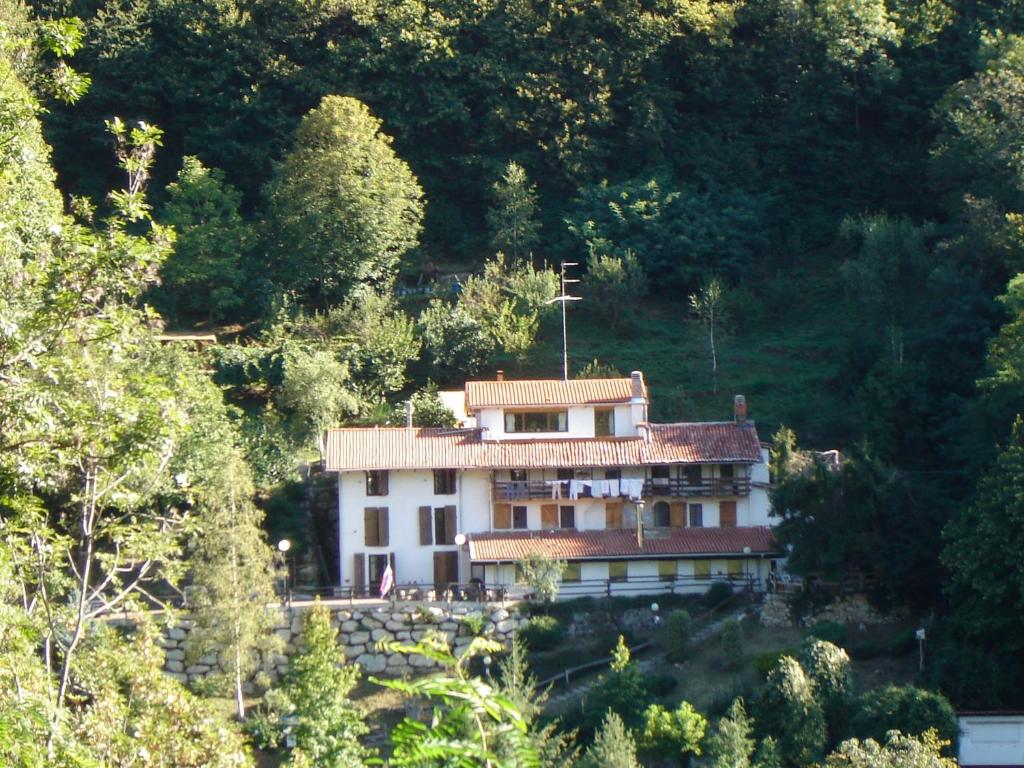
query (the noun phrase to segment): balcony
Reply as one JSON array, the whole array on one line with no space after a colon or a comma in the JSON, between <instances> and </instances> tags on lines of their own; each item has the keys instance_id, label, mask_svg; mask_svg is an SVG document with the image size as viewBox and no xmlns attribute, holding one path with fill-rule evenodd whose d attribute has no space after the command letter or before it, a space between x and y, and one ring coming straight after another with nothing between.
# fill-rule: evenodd
<instances>
[{"instance_id":1,"label":"balcony","mask_svg":"<svg viewBox=\"0 0 1024 768\"><path fill-rule=\"evenodd\" d=\"M749 495L751 487L750 477L736 478L702 478L698 483L692 483L680 478L650 480L644 481L643 496L649 498L654 496L671 497L716 497L745 496ZM556 481L493 481L493 498L497 501L518 501L541 500L569 497L568 481L561 481L560 497L553 497L552 489ZM589 489L584 489L579 498L590 498L591 494Z\"/></svg>"},{"instance_id":2,"label":"balcony","mask_svg":"<svg viewBox=\"0 0 1024 768\"><path fill-rule=\"evenodd\" d=\"M703 478L698 482L694 483L678 478L651 480L645 481L643 493L644 498L655 496L682 497L700 497L745 496L750 494L750 478L738 478Z\"/></svg>"}]
</instances>

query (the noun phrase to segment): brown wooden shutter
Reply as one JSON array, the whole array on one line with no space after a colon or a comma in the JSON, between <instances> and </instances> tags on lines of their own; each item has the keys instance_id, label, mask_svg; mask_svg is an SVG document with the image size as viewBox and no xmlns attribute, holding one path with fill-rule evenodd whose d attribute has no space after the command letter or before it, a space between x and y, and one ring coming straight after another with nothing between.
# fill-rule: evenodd
<instances>
[{"instance_id":1,"label":"brown wooden shutter","mask_svg":"<svg viewBox=\"0 0 1024 768\"><path fill-rule=\"evenodd\" d=\"M427 546L433 544L432 521L432 511L430 506L419 506L419 522L420 544Z\"/></svg>"},{"instance_id":2,"label":"brown wooden shutter","mask_svg":"<svg viewBox=\"0 0 1024 768\"><path fill-rule=\"evenodd\" d=\"M387 507L378 508L378 536L379 546L389 546L389 511Z\"/></svg>"},{"instance_id":3,"label":"brown wooden shutter","mask_svg":"<svg viewBox=\"0 0 1024 768\"><path fill-rule=\"evenodd\" d=\"M622 515L623 505L621 501L618 502L607 502L605 506L606 518L606 528L613 528L617 529L622 527Z\"/></svg>"},{"instance_id":4,"label":"brown wooden shutter","mask_svg":"<svg viewBox=\"0 0 1024 768\"><path fill-rule=\"evenodd\" d=\"M685 502L679 501L672 501L670 504L670 525L674 528L681 528L685 527Z\"/></svg>"},{"instance_id":5,"label":"brown wooden shutter","mask_svg":"<svg viewBox=\"0 0 1024 768\"><path fill-rule=\"evenodd\" d=\"M719 527L731 527L733 528L737 526L737 503L734 501L722 501L719 505Z\"/></svg>"},{"instance_id":6,"label":"brown wooden shutter","mask_svg":"<svg viewBox=\"0 0 1024 768\"><path fill-rule=\"evenodd\" d=\"M381 476L381 480L380 487L381 485L380 495L389 495L389 470L383 470L380 472Z\"/></svg>"},{"instance_id":7,"label":"brown wooden shutter","mask_svg":"<svg viewBox=\"0 0 1024 768\"><path fill-rule=\"evenodd\" d=\"M396 557L394 553L390 553L390 564L392 569L393 581L395 585L399 584L398 579L396 563Z\"/></svg>"},{"instance_id":8,"label":"brown wooden shutter","mask_svg":"<svg viewBox=\"0 0 1024 768\"><path fill-rule=\"evenodd\" d=\"M364 542L366 546L379 546L379 537L378 514L377 508L373 507L368 507L364 509Z\"/></svg>"},{"instance_id":9,"label":"brown wooden shutter","mask_svg":"<svg viewBox=\"0 0 1024 768\"><path fill-rule=\"evenodd\" d=\"M353 583L353 589L360 593L365 587L365 553L356 553L354 556Z\"/></svg>"},{"instance_id":10,"label":"brown wooden shutter","mask_svg":"<svg viewBox=\"0 0 1024 768\"><path fill-rule=\"evenodd\" d=\"M507 529L511 528L511 504L505 503L496 503L494 506L494 529Z\"/></svg>"},{"instance_id":11,"label":"brown wooden shutter","mask_svg":"<svg viewBox=\"0 0 1024 768\"><path fill-rule=\"evenodd\" d=\"M543 504L541 507L541 521L543 529L548 530L558 528L558 505L554 504Z\"/></svg>"},{"instance_id":12,"label":"brown wooden shutter","mask_svg":"<svg viewBox=\"0 0 1024 768\"><path fill-rule=\"evenodd\" d=\"M445 544L454 544L457 531L457 520L456 507L453 505L447 505L444 507L445 525Z\"/></svg>"}]
</instances>

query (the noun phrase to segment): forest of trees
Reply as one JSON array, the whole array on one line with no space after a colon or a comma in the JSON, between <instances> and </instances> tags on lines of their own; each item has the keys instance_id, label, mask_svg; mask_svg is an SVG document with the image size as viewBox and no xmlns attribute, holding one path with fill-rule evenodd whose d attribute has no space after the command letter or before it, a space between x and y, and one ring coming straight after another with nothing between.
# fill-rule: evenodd
<instances>
[{"instance_id":1,"label":"forest of trees","mask_svg":"<svg viewBox=\"0 0 1024 768\"><path fill-rule=\"evenodd\" d=\"M237 650L224 691L244 710L240 686L267 620L246 608L267 599L274 571L266 531L307 542L291 511L301 463L315 460L327 426L401 422L400 401L413 397L419 424L447 423L435 391L501 366L510 374L557 376L561 343L554 307L560 262L578 262L575 376L643 368L666 420L705 418L743 387L766 439L775 434L776 510L796 571L834 577L870 571L878 604L929 618L932 663L926 681L963 706L1024 705L1024 466L1024 9L1017 3L933 0L0 0L0 655L0 750L43 736L48 761L116 760L115 712L129 711L152 746L189 731L157 732L124 691L143 687L171 702L214 754L233 755L240 745L159 674L151 635L127 642L89 630L99 612L151 603L186 585L197 592L202 642ZM801 447L840 448L848 458L838 472L799 459ZM162 342L162 333L197 329L219 335L212 350Z\"/></svg>"}]
</instances>

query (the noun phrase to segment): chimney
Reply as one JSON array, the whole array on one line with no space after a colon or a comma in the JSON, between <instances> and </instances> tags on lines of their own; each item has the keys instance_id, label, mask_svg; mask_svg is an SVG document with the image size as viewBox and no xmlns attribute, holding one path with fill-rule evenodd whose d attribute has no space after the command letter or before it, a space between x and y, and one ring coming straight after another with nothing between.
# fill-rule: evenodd
<instances>
[{"instance_id":1,"label":"chimney","mask_svg":"<svg viewBox=\"0 0 1024 768\"><path fill-rule=\"evenodd\" d=\"M496 381L501 382L504 380L504 370L499 368L496 372Z\"/></svg>"},{"instance_id":2,"label":"chimney","mask_svg":"<svg viewBox=\"0 0 1024 768\"><path fill-rule=\"evenodd\" d=\"M742 424L746 422L747 418L747 408L745 398L743 395L735 395L734 400L734 419L737 424Z\"/></svg>"},{"instance_id":3,"label":"chimney","mask_svg":"<svg viewBox=\"0 0 1024 768\"><path fill-rule=\"evenodd\" d=\"M644 382L642 372L638 371L633 371L631 374L631 398L635 401L641 401L645 399L644 388Z\"/></svg>"},{"instance_id":4,"label":"chimney","mask_svg":"<svg viewBox=\"0 0 1024 768\"><path fill-rule=\"evenodd\" d=\"M406 427L411 428L414 426L413 423L414 405L412 399L406 401L405 405L406 417Z\"/></svg>"}]
</instances>

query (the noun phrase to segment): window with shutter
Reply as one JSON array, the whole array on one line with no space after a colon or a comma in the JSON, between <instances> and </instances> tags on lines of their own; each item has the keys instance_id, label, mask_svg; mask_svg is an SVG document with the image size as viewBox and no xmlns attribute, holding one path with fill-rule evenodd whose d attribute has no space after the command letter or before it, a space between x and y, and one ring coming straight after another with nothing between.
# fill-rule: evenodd
<instances>
[{"instance_id":1,"label":"window with shutter","mask_svg":"<svg viewBox=\"0 0 1024 768\"><path fill-rule=\"evenodd\" d=\"M496 529L508 529L512 527L511 522L511 505L507 503L496 503L494 506L494 522L493 527Z\"/></svg>"},{"instance_id":2,"label":"window with shutter","mask_svg":"<svg viewBox=\"0 0 1024 768\"><path fill-rule=\"evenodd\" d=\"M605 504L606 524L606 528L613 529L617 529L622 527L622 511L623 507L622 502L609 502Z\"/></svg>"},{"instance_id":3,"label":"window with shutter","mask_svg":"<svg viewBox=\"0 0 1024 768\"><path fill-rule=\"evenodd\" d=\"M428 546L433 544L431 507L427 506L419 506L419 523L420 545Z\"/></svg>"},{"instance_id":4,"label":"window with shutter","mask_svg":"<svg viewBox=\"0 0 1024 768\"><path fill-rule=\"evenodd\" d=\"M379 546L389 546L389 511L387 507L377 509L378 517L378 538Z\"/></svg>"},{"instance_id":5,"label":"window with shutter","mask_svg":"<svg viewBox=\"0 0 1024 768\"><path fill-rule=\"evenodd\" d=\"M561 528L566 529L575 529L575 507L571 505L562 505L559 509L559 514L560 518L559 523Z\"/></svg>"},{"instance_id":6,"label":"window with shutter","mask_svg":"<svg viewBox=\"0 0 1024 768\"><path fill-rule=\"evenodd\" d=\"M670 519L671 527L676 528L681 528L685 527L685 503L680 501L674 501L670 503Z\"/></svg>"},{"instance_id":7,"label":"window with shutter","mask_svg":"<svg viewBox=\"0 0 1024 768\"><path fill-rule=\"evenodd\" d=\"M615 582L622 582L627 580L628 574L628 564L624 561L614 561L608 563L609 575L609 580Z\"/></svg>"},{"instance_id":8,"label":"window with shutter","mask_svg":"<svg viewBox=\"0 0 1024 768\"><path fill-rule=\"evenodd\" d=\"M375 470L366 472L366 496L381 496L388 495L389 476L387 470Z\"/></svg>"},{"instance_id":9,"label":"window with shutter","mask_svg":"<svg viewBox=\"0 0 1024 768\"><path fill-rule=\"evenodd\" d=\"M689 504L689 527L703 527L703 509L702 504Z\"/></svg>"},{"instance_id":10,"label":"window with shutter","mask_svg":"<svg viewBox=\"0 0 1024 768\"><path fill-rule=\"evenodd\" d=\"M380 546L379 533L378 509L374 507L368 507L364 509L364 544L367 546Z\"/></svg>"},{"instance_id":11,"label":"window with shutter","mask_svg":"<svg viewBox=\"0 0 1024 768\"><path fill-rule=\"evenodd\" d=\"M448 505L444 508L446 532L447 537L445 543L451 545L455 544L455 538L458 526L457 522L456 507L453 505Z\"/></svg>"},{"instance_id":12,"label":"window with shutter","mask_svg":"<svg viewBox=\"0 0 1024 768\"><path fill-rule=\"evenodd\" d=\"M723 501L719 503L719 523L720 527L730 527L735 528L737 525L737 503L734 501Z\"/></svg>"},{"instance_id":13,"label":"window with shutter","mask_svg":"<svg viewBox=\"0 0 1024 768\"><path fill-rule=\"evenodd\" d=\"M357 594L361 594L365 588L366 583L365 578L365 554L361 553L354 554L353 571L353 588Z\"/></svg>"},{"instance_id":14,"label":"window with shutter","mask_svg":"<svg viewBox=\"0 0 1024 768\"><path fill-rule=\"evenodd\" d=\"M516 529L526 529L528 526L528 511L526 506L521 506L517 505L512 507L512 527Z\"/></svg>"},{"instance_id":15,"label":"window with shutter","mask_svg":"<svg viewBox=\"0 0 1024 768\"><path fill-rule=\"evenodd\" d=\"M541 521L542 529L547 530L558 528L558 505L554 504L543 504L541 507Z\"/></svg>"}]
</instances>

